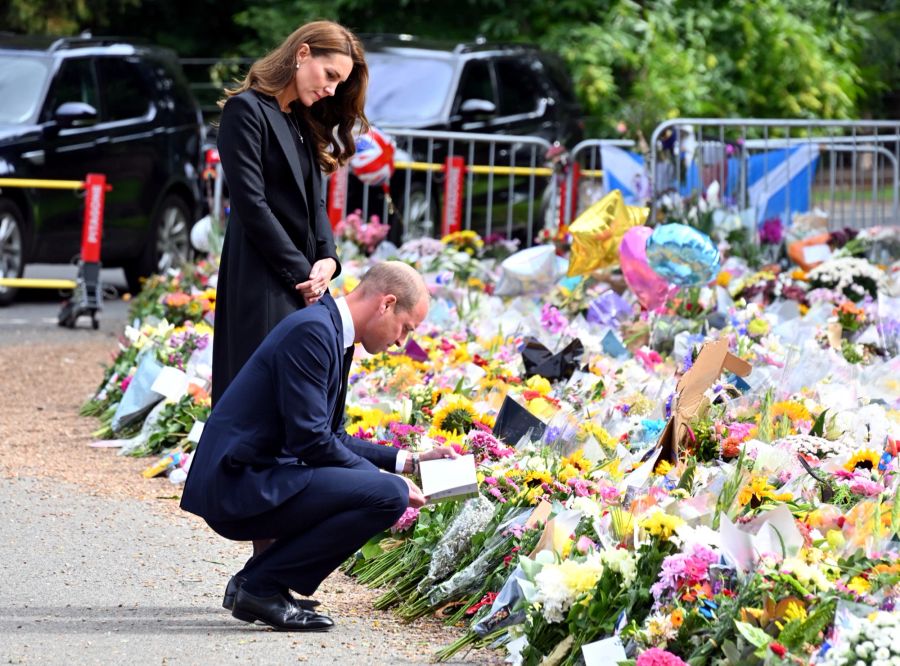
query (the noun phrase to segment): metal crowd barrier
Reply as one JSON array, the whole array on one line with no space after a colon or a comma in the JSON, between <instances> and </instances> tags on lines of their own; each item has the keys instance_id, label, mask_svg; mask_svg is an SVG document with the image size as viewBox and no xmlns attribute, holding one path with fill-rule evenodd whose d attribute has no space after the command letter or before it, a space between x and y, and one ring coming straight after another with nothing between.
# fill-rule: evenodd
<instances>
[{"instance_id":1,"label":"metal crowd barrier","mask_svg":"<svg viewBox=\"0 0 900 666\"><path fill-rule=\"evenodd\" d=\"M559 208L557 172L546 165L546 156L551 144L544 139L536 137L433 131L380 127L396 141L395 173L391 183L390 194L401 215L404 236L433 235L459 229L474 229L485 236L498 231L509 237L520 236L528 246L547 220L556 220ZM364 219L368 218L371 187L363 186L362 202ZM381 208L382 220L388 217L388 201L383 201Z\"/></svg>"},{"instance_id":2,"label":"metal crowd barrier","mask_svg":"<svg viewBox=\"0 0 900 666\"><path fill-rule=\"evenodd\" d=\"M563 221L568 224L605 193L606 186L603 180L602 159L602 152L605 147L633 148L635 141L619 139L587 139L580 142L571 150L562 199L563 203Z\"/></svg>"},{"instance_id":3,"label":"metal crowd barrier","mask_svg":"<svg viewBox=\"0 0 900 666\"><path fill-rule=\"evenodd\" d=\"M826 213L830 229L849 227L856 228L900 223L900 121L846 121L751 119L678 118L664 122L654 130L650 143L649 175L651 186L651 204L655 210L665 193L677 193L689 202L702 195L713 181L718 181L726 200L742 209L754 207L761 218L775 213L787 223L797 211L819 209Z\"/></svg>"}]
</instances>

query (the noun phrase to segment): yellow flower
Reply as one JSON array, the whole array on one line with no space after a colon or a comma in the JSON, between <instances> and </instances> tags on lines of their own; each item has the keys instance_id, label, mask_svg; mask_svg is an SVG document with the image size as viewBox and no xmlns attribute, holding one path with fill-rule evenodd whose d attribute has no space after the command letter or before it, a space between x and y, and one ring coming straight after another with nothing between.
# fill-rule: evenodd
<instances>
[{"instance_id":1,"label":"yellow flower","mask_svg":"<svg viewBox=\"0 0 900 666\"><path fill-rule=\"evenodd\" d=\"M804 606L796 601L792 601L788 603L783 615L785 621L788 622L796 620L801 622L807 620L807 612Z\"/></svg>"},{"instance_id":2,"label":"yellow flower","mask_svg":"<svg viewBox=\"0 0 900 666\"><path fill-rule=\"evenodd\" d=\"M675 609L670 615L670 619L672 626L676 628L680 628L683 623L684 617L684 612L680 609Z\"/></svg>"},{"instance_id":3,"label":"yellow flower","mask_svg":"<svg viewBox=\"0 0 900 666\"><path fill-rule=\"evenodd\" d=\"M586 459L582 449L579 449L561 460L564 465L570 465L575 467L579 472L587 472L592 466L591 462Z\"/></svg>"},{"instance_id":4,"label":"yellow flower","mask_svg":"<svg viewBox=\"0 0 900 666\"><path fill-rule=\"evenodd\" d=\"M433 439L442 438L446 445L455 444L461 445L463 443L464 435L463 433L452 432L433 427L431 427L427 434L429 438Z\"/></svg>"},{"instance_id":5,"label":"yellow flower","mask_svg":"<svg viewBox=\"0 0 900 666\"><path fill-rule=\"evenodd\" d=\"M749 483L745 484L741 489L738 496L738 501L741 506L745 506L749 503L754 509L767 500L785 501L792 498L791 493L776 493L774 488L765 476L753 476Z\"/></svg>"},{"instance_id":6,"label":"yellow flower","mask_svg":"<svg viewBox=\"0 0 900 666\"><path fill-rule=\"evenodd\" d=\"M759 318L755 318L749 322L747 326L747 331L750 335L761 336L768 334L770 330L770 325L765 319Z\"/></svg>"},{"instance_id":7,"label":"yellow flower","mask_svg":"<svg viewBox=\"0 0 900 666\"><path fill-rule=\"evenodd\" d=\"M660 476L664 476L670 472L673 468L673 466L670 462L666 460L661 460L655 469L655 474Z\"/></svg>"},{"instance_id":8,"label":"yellow flower","mask_svg":"<svg viewBox=\"0 0 900 666\"><path fill-rule=\"evenodd\" d=\"M564 586L576 596L588 592L594 588L603 571L601 560L597 558L582 562L570 559L562 561L558 566Z\"/></svg>"},{"instance_id":9,"label":"yellow flower","mask_svg":"<svg viewBox=\"0 0 900 666\"><path fill-rule=\"evenodd\" d=\"M792 271L790 275L792 279L799 281L807 281L807 276L806 272L799 268Z\"/></svg>"},{"instance_id":10,"label":"yellow flower","mask_svg":"<svg viewBox=\"0 0 900 666\"><path fill-rule=\"evenodd\" d=\"M526 389L538 392L542 396L549 394L552 389L552 387L549 381L540 375L534 375L525 381L525 387Z\"/></svg>"},{"instance_id":11,"label":"yellow flower","mask_svg":"<svg viewBox=\"0 0 900 666\"><path fill-rule=\"evenodd\" d=\"M442 398L433 415L433 427L440 430L445 430L449 432L456 432L464 435L470 431L477 416L471 401L467 398L459 394L450 394Z\"/></svg>"},{"instance_id":12,"label":"yellow flower","mask_svg":"<svg viewBox=\"0 0 900 666\"><path fill-rule=\"evenodd\" d=\"M862 596L868 593L871 589L870 583L865 579L860 576L854 576L847 584L847 588L859 596Z\"/></svg>"},{"instance_id":13,"label":"yellow flower","mask_svg":"<svg viewBox=\"0 0 900 666\"><path fill-rule=\"evenodd\" d=\"M723 287L728 287L729 283L731 282L732 276L729 272L725 271L721 271L718 275L716 281L716 285Z\"/></svg>"},{"instance_id":14,"label":"yellow flower","mask_svg":"<svg viewBox=\"0 0 900 666\"><path fill-rule=\"evenodd\" d=\"M854 453L848 461L844 465L845 470L852 472L857 469L866 469L868 470L877 469L881 457L874 449L864 449Z\"/></svg>"},{"instance_id":15,"label":"yellow flower","mask_svg":"<svg viewBox=\"0 0 900 666\"><path fill-rule=\"evenodd\" d=\"M771 412L772 420L776 422L779 416L787 416L792 423L799 421L811 421L812 419L810 412L803 404L795 401L785 401L776 403L772 407Z\"/></svg>"},{"instance_id":16,"label":"yellow flower","mask_svg":"<svg viewBox=\"0 0 900 666\"><path fill-rule=\"evenodd\" d=\"M641 521L640 525L649 535L658 537L662 540L668 540L679 526L683 525L684 521L680 517L667 514L660 510L656 510L653 514Z\"/></svg>"}]
</instances>

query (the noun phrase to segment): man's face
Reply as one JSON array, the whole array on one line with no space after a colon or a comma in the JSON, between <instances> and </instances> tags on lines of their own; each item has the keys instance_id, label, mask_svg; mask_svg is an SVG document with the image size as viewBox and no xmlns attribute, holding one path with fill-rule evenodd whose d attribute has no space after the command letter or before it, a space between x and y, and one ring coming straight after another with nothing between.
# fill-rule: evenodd
<instances>
[{"instance_id":1,"label":"man's face","mask_svg":"<svg viewBox=\"0 0 900 666\"><path fill-rule=\"evenodd\" d=\"M361 341L366 351L373 354L385 351L393 345L402 346L408 337L421 323L427 315L428 309L428 299L421 299L416 306L407 311L396 309L396 296L388 295L382 297L379 307L372 319L368 322Z\"/></svg>"}]
</instances>

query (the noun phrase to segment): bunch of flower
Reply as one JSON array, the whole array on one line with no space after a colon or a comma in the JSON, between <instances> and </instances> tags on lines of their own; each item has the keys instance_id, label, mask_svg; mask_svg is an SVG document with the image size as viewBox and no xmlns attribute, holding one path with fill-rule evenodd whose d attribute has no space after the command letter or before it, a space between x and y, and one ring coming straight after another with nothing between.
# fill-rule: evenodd
<instances>
[{"instance_id":1,"label":"bunch of flower","mask_svg":"<svg viewBox=\"0 0 900 666\"><path fill-rule=\"evenodd\" d=\"M662 563L658 581L649 589L659 607L671 600L689 597L696 598L698 593L713 596L709 588L710 578L710 566L719 561L719 556L714 550L700 544L693 544L687 552L676 553L665 558Z\"/></svg>"},{"instance_id":2,"label":"bunch of flower","mask_svg":"<svg viewBox=\"0 0 900 666\"><path fill-rule=\"evenodd\" d=\"M840 644L828 652L824 663L830 666L891 666L900 663L900 613L880 611L860 621L842 636Z\"/></svg>"},{"instance_id":3,"label":"bunch of flower","mask_svg":"<svg viewBox=\"0 0 900 666\"><path fill-rule=\"evenodd\" d=\"M347 241L353 244L362 254L369 255L373 253L378 246L387 236L390 230L390 225L381 223L380 218L376 215L371 215L368 222L363 220L361 211L357 210L348 215L335 226L335 236L337 241Z\"/></svg>"},{"instance_id":4,"label":"bunch of flower","mask_svg":"<svg viewBox=\"0 0 900 666\"><path fill-rule=\"evenodd\" d=\"M824 288L840 292L847 298L854 302L860 302L867 294L874 299L887 280L884 272L864 259L854 258L837 258L824 263L809 272L808 277L811 288Z\"/></svg>"},{"instance_id":5,"label":"bunch of flower","mask_svg":"<svg viewBox=\"0 0 900 666\"><path fill-rule=\"evenodd\" d=\"M484 247L485 243L477 233L471 230L465 230L450 233L444 236L440 241L445 245L454 249L459 252L463 252L473 257L480 256L481 252Z\"/></svg>"}]
</instances>

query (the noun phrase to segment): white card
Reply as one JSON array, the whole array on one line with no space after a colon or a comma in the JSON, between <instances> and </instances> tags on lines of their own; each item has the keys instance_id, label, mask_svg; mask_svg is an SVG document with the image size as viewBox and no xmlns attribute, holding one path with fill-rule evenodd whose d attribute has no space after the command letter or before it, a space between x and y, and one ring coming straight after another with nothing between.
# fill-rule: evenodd
<instances>
[{"instance_id":1,"label":"white card","mask_svg":"<svg viewBox=\"0 0 900 666\"><path fill-rule=\"evenodd\" d=\"M187 437L188 441L195 443L199 443L205 424L205 422L199 421L195 421Z\"/></svg>"},{"instance_id":2,"label":"white card","mask_svg":"<svg viewBox=\"0 0 900 666\"><path fill-rule=\"evenodd\" d=\"M804 262L806 264L810 264L823 262L829 260L832 254L831 250L827 244L819 244L803 247Z\"/></svg>"},{"instance_id":3,"label":"white card","mask_svg":"<svg viewBox=\"0 0 900 666\"><path fill-rule=\"evenodd\" d=\"M162 395L169 400L177 401L187 393L189 381L187 374L176 368L164 366L151 386L152 391Z\"/></svg>"},{"instance_id":4,"label":"white card","mask_svg":"<svg viewBox=\"0 0 900 666\"><path fill-rule=\"evenodd\" d=\"M619 662L627 659L627 657L621 640L617 635L606 639L583 645L582 650L586 666L610 666Z\"/></svg>"},{"instance_id":5,"label":"white card","mask_svg":"<svg viewBox=\"0 0 900 666\"><path fill-rule=\"evenodd\" d=\"M470 455L465 455L454 459L445 458L420 462L420 469L423 494L432 502L437 500L477 494L478 488L474 457Z\"/></svg>"}]
</instances>

